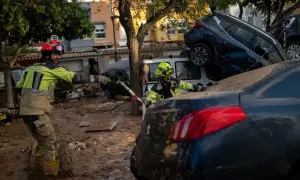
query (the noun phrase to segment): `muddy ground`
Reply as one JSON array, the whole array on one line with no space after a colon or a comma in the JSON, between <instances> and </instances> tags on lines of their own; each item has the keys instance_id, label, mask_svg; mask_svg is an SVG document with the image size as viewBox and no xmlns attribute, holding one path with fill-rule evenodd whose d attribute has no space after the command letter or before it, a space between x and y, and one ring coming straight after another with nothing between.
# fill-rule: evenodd
<instances>
[{"instance_id":1,"label":"muddy ground","mask_svg":"<svg viewBox=\"0 0 300 180\"><path fill-rule=\"evenodd\" d=\"M134 179L129 168L129 161L131 150L140 127L140 117L134 117L129 115L130 105L127 101L126 103L119 102L119 106L115 110L110 110L109 104L105 105L106 112L100 111L98 106L104 102L100 99L86 100L78 100L65 103L56 104L53 116L53 125L56 131L59 142L63 144L64 149L63 176L58 179L90 180L88 179L122 179L127 180ZM12 125L8 127L0 126L0 180L26 180L28 174L31 150L30 149L33 143L32 137L21 120L15 120ZM118 122L112 131L108 131L88 133L84 132L88 129L99 129L110 126L114 122ZM82 120L91 124L87 127L79 127L78 125ZM75 142L79 143L81 146L76 147Z\"/></svg>"}]
</instances>

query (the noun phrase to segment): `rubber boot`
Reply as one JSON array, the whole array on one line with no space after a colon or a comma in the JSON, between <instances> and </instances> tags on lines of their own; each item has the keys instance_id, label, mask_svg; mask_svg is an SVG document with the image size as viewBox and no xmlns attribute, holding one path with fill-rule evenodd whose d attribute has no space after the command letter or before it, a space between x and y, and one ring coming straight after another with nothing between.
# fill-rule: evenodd
<instances>
[{"instance_id":1,"label":"rubber boot","mask_svg":"<svg viewBox=\"0 0 300 180\"><path fill-rule=\"evenodd\" d=\"M59 160L55 160L51 161L44 161L43 166L44 174L47 176L57 176L59 171Z\"/></svg>"}]
</instances>

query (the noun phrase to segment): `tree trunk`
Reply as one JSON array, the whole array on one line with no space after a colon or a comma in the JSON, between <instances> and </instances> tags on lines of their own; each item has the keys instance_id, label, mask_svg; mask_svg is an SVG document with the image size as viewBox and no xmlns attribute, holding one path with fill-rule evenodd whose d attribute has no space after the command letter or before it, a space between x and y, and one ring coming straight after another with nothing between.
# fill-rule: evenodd
<instances>
[{"instance_id":1,"label":"tree trunk","mask_svg":"<svg viewBox=\"0 0 300 180\"><path fill-rule=\"evenodd\" d=\"M18 58L18 57L22 50L24 46L20 45L17 47L17 48L15 53L13 57L9 62L9 67L12 67L16 62Z\"/></svg>"},{"instance_id":2,"label":"tree trunk","mask_svg":"<svg viewBox=\"0 0 300 180\"><path fill-rule=\"evenodd\" d=\"M292 6L284 11L283 10L284 6L286 3L281 6L277 14L272 23L271 27L275 26L276 25L276 21L277 22L282 18L288 16L293 13L296 9L300 7L300 1L296 1L298 2L296 3Z\"/></svg>"},{"instance_id":3,"label":"tree trunk","mask_svg":"<svg viewBox=\"0 0 300 180\"><path fill-rule=\"evenodd\" d=\"M6 107L10 108L14 108L15 107L14 104L13 93L12 88L11 73L10 69L9 62L5 62L4 57L3 49L2 46L2 42L6 41L5 40L3 36L3 32L1 27L0 29L1 30L0 37L0 64L2 69L4 73L4 79L6 91Z\"/></svg>"},{"instance_id":4,"label":"tree trunk","mask_svg":"<svg viewBox=\"0 0 300 180\"><path fill-rule=\"evenodd\" d=\"M6 103L7 108L15 108L14 98L13 93L12 85L11 72L10 68L8 64L6 64L6 66L4 70L4 76L6 91L6 97L7 105Z\"/></svg>"},{"instance_id":5,"label":"tree trunk","mask_svg":"<svg viewBox=\"0 0 300 180\"><path fill-rule=\"evenodd\" d=\"M243 11L243 6L241 1L239 0L237 0L237 3L239 7L240 13L239 11L239 16L237 16L241 19L242 19Z\"/></svg>"},{"instance_id":6,"label":"tree trunk","mask_svg":"<svg viewBox=\"0 0 300 180\"><path fill-rule=\"evenodd\" d=\"M128 37L129 43L129 49L130 67L130 84L132 89L136 94L137 96L141 96L141 88L139 76L139 44L137 39L135 35L134 35L129 38ZM137 101L133 100L132 103L131 113L136 116L139 115ZM134 34L134 31L133 33L130 34Z\"/></svg>"},{"instance_id":7,"label":"tree trunk","mask_svg":"<svg viewBox=\"0 0 300 180\"><path fill-rule=\"evenodd\" d=\"M267 12L266 28L266 31L269 32L271 27L271 9L269 8Z\"/></svg>"},{"instance_id":8,"label":"tree trunk","mask_svg":"<svg viewBox=\"0 0 300 180\"><path fill-rule=\"evenodd\" d=\"M5 64L4 73L4 77L6 90L7 104L6 103L7 108L15 108L14 96L12 80L11 75L11 67L14 65L18 58L19 54L20 54L23 47L22 45L19 45L13 57L10 61Z\"/></svg>"}]
</instances>

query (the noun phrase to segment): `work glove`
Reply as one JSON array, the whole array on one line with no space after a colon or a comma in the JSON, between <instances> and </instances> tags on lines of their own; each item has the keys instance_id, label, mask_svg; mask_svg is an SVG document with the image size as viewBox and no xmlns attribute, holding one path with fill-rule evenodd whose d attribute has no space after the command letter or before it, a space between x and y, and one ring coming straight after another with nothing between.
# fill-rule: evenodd
<instances>
[{"instance_id":1,"label":"work glove","mask_svg":"<svg viewBox=\"0 0 300 180\"><path fill-rule=\"evenodd\" d=\"M149 101L145 99L143 99L143 102L145 105L147 109L152 103Z\"/></svg>"},{"instance_id":2,"label":"work glove","mask_svg":"<svg viewBox=\"0 0 300 180\"><path fill-rule=\"evenodd\" d=\"M91 83L98 82L96 83L106 84L110 82L111 82L110 78L105 76L97 75L90 75L90 81Z\"/></svg>"}]
</instances>

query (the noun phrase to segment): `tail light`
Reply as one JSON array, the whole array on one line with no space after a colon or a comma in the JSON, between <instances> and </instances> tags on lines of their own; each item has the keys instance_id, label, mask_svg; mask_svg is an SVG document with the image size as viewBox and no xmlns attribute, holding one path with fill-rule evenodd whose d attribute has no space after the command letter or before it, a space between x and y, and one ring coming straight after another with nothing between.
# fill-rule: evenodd
<instances>
[{"instance_id":1,"label":"tail light","mask_svg":"<svg viewBox=\"0 0 300 180\"><path fill-rule=\"evenodd\" d=\"M193 140L198 139L214 132L219 131L236 123L246 119L247 116L244 112L241 107L237 106L230 106L228 107L213 107L193 112L187 115L180 120L173 124L171 131L169 135L169 139L174 142L180 142Z\"/></svg>"},{"instance_id":2,"label":"tail light","mask_svg":"<svg viewBox=\"0 0 300 180\"><path fill-rule=\"evenodd\" d=\"M204 23L200 21L197 21L196 23L195 21L194 28L203 28L204 27Z\"/></svg>"}]
</instances>

